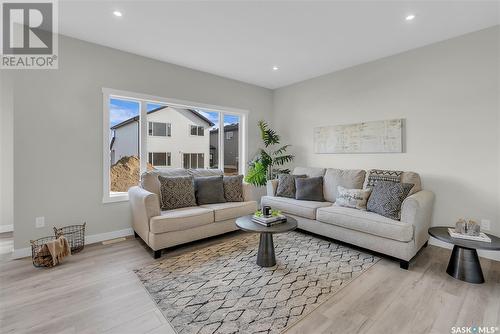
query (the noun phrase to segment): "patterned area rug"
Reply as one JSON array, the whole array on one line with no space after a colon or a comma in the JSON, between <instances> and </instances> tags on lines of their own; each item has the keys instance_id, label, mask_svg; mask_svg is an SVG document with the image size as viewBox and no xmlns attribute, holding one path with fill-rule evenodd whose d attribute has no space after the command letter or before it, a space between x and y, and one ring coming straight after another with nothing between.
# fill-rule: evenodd
<instances>
[{"instance_id":1,"label":"patterned area rug","mask_svg":"<svg viewBox=\"0 0 500 334\"><path fill-rule=\"evenodd\" d=\"M153 263L135 271L147 290L172 326L179 334L206 333L279 333L313 310L353 279L361 274L379 260L377 257L309 235L298 232L291 232L274 235L274 243L276 251L277 265L269 268L262 268L256 265L256 258L259 234L250 234L178 256Z\"/></svg>"}]
</instances>

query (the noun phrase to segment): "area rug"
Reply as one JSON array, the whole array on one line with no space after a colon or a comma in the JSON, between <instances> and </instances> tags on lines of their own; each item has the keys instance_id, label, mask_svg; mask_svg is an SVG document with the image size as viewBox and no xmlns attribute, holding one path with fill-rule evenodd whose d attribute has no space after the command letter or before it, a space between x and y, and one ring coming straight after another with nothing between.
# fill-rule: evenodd
<instances>
[{"instance_id":1,"label":"area rug","mask_svg":"<svg viewBox=\"0 0 500 334\"><path fill-rule=\"evenodd\" d=\"M280 333L320 305L353 279L360 275L380 259L372 255L300 232L290 232L274 235L274 243L276 251L277 265L269 268L261 268L256 263L256 258L259 238L259 234L249 234L198 250L150 264L135 271L137 275L168 321L179 334L210 333Z\"/></svg>"}]
</instances>

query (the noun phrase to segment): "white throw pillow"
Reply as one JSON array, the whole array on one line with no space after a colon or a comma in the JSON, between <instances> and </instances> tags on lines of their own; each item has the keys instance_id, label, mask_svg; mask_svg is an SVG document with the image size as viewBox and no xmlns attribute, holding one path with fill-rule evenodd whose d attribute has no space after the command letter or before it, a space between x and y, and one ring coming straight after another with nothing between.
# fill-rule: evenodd
<instances>
[{"instance_id":1,"label":"white throw pillow","mask_svg":"<svg viewBox=\"0 0 500 334\"><path fill-rule=\"evenodd\" d=\"M336 198L335 205L345 207L353 208L361 210L367 210L367 202L372 190L371 188L365 189L348 189L338 185L338 194Z\"/></svg>"}]
</instances>

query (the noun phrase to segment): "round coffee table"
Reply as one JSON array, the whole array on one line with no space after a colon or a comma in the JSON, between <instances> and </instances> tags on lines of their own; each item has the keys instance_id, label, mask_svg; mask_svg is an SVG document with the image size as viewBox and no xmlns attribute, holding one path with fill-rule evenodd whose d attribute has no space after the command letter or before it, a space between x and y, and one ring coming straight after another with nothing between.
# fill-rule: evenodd
<instances>
[{"instance_id":1,"label":"round coffee table","mask_svg":"<svg viewBox=\"0 0 500 334\"><path fill-rule=\"evenodd\" d=\"M243 231L260 233L260 240L256 264L262 267L273 267L276 263L275 252L272 234L277 233L282 233L294 230L297 226L297 222L294 218L287 216L287 222L274 225L269 227L256 223L252 221L252 215L247 215L236 219L236 225Z\"/></svg>"},{"instance_id":2,"label":"round coffee table","mask_svg":"<svg viewBox=\"0 0 500 334\"><path fill-rule=\"evenodd\" d=\"M431 227L428 231L429 234L437 239L454 245L447 269L447 273L451 276L455 278L466 282L479 284L484 283L484 279L477 252L477 249L489 250L491 251L500 250L500 238L487 233L487 236L491 238L491 242L485 242L454 238L449 235L448 230L449 227Z\"/></svg>"}]
</instances>

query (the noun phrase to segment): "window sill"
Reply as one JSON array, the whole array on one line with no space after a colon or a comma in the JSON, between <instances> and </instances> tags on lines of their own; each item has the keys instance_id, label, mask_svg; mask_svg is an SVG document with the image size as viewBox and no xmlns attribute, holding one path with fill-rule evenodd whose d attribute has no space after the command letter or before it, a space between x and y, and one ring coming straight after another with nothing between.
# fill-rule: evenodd
<instances>
[{"instance_id":1,"label":"window sill","mask_svg":"<svg viewBox=\"0 0 500 334\"><path fill-rule=\"evenodd\" d=\"M129 200L129 198L128 193L120 192L116 192L118 193L111 193L106 196L106 194L103 198L103 203L105 204L110 203L125 202Z\"/></svg>"}]
</instances>

